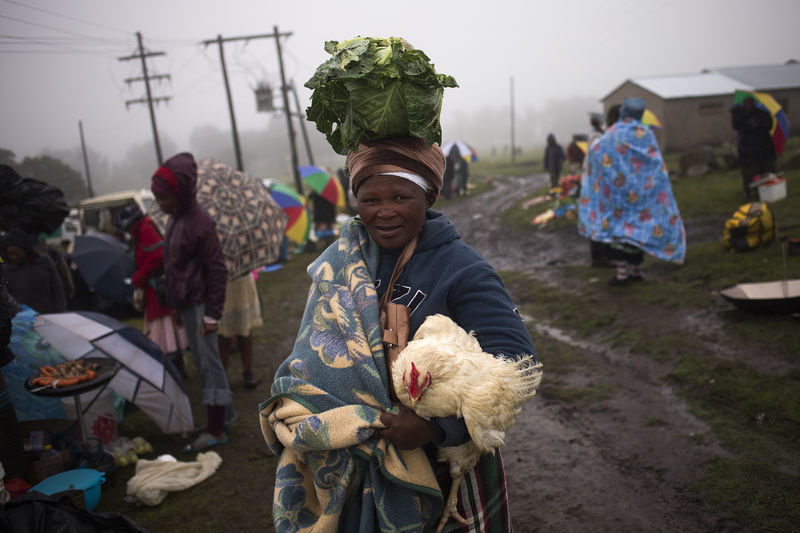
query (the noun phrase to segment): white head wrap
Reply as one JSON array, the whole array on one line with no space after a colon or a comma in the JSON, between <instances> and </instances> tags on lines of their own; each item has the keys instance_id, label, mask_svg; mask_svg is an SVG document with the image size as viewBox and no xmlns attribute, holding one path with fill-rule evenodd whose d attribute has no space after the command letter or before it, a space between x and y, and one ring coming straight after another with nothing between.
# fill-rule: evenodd
<instances>
[{"instance_id":1,"label":"white head wrap","mask_svg":"<svg viewBox=\"0 0 800 533\"><path fill-rule=\"evenodd\" d=\"M379 175L387 175L399 177L405 179L414 183L420 187L427 192L431 187L427 180L426 180L421 176L413 173L400 171L394 171L378 174Z\"/></svg>"}]
</instances>

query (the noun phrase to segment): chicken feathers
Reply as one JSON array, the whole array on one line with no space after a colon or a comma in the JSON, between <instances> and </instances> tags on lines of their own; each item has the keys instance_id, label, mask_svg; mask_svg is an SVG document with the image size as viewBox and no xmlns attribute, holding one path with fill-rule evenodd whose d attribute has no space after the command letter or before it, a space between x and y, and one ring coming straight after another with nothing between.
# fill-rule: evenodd
<instances>
[{"instance_id":1,"label":"chicken feathers","mask_svg":"<svg viewBox=\"0 0 800 533\"><path fill-rule=\"evenodd\" d=\"M466 473L473 469L482 453L494 453L495 448L504 445L505 433L513 424L521 409L522 403L534 396L542 376L541 364L532 355L523 355L517 360L484 353L474 335L467 332L446 316L438 314L428 317L392 365L392 380L396 395L402 403L424 418L456 416L464 419L472 440L460 446L439 449L438 460L449 463L453 484L438 531L451 516L465 524L465 520L456 512L458 486Z\"/></svg>"}]
</instances>

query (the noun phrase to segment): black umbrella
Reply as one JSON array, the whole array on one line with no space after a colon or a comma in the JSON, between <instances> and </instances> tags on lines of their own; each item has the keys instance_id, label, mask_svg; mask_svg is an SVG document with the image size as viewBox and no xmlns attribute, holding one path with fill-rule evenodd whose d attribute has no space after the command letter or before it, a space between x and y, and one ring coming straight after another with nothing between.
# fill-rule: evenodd
<instances>
[{"instance_id":1,"label":"black umbrella","mask_svg":"<svg viewBox=\"0 0 800 533\"><path fill-rule=\"evenodd\" d=\"M85 281L94 291L116 302L130 303L132 299L132 287L125 281L132 276L135 271L134 261L124 244L109 234L103 233L95 233L76 237L72 257Z\"/></svg>"}]
</instances>

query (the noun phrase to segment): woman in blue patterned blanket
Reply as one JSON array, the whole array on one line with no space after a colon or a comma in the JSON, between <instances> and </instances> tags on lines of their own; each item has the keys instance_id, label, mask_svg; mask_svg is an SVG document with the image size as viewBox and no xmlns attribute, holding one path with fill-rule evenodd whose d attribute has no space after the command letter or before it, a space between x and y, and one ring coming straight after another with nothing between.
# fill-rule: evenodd
<instances>
[{"instance_id":1,"label":"woman in blue patterned blanket","mask_svg":"<svg viewBox=\"0 0 800 533\"><path fill-rule=\"evenodd\" d=\"M392 399L389 368L393 350L384 347L380 313L388 301L407 310L409 340L427 316L439 313L452 317L466 331L472 330L486 353L516 355L535 353L531 338L496 271L461 239L451 222L442 214L431 209L441 190L445 159L440 148L413 137L366 141L347 156L352 190L358 202L358 215L344 225L340 237L307 268L313 282L294 349L277 371L269 398L259 406L262 431L271 450L279 456L273 504L275 531L433 531L441 515L444 495L451 489L447 464L436 462L436 447L461 445L470 438L462 418L424 419ZM450 520L444 531L511 531L502 456L486 454L461 484L457 508L467 525Z\"/></svg>"},{"instance_id":2,"label":"woman in blue patterned blanket","mask_svg":"<svg viewBox=\"0 0 800 533\"><path fill-rule=\"evenodd\" d=\"M620 111L620 120L611 126L588 150L586 171L582 183L578 209L578 232L594 241L608 243L606 256L617 265L616 275L608 282L612 285L621 286L644 280L640 268L646 252L660 259L682 264L686 249L686 240L683 222L673 195L667 169L653 132L640 121L646 108L642 98L625 98Z\"/></svg>"}]
</instances>

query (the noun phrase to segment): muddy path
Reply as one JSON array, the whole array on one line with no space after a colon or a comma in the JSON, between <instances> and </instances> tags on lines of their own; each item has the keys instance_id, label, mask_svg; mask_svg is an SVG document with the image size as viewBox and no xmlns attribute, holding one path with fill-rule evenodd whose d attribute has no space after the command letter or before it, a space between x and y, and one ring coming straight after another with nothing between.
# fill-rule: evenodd
<instances>
[{"instance_id":1,"label":"muddy path","mask_svg":"<svg viewBox=\"0 0 800 533\"><path fill-rule=\"evenodd\" d=\"M590 363L568 373L558 373L559 387L581 388L590 386L607 387L614 392L606 399L586 407L540 395L527 404L508 435L504 453L514 527L517 532L646 531L695 532L740 530L693 495L688 486L699 478L703 462L724 453L711 438L707 425L691 415L662 378L672 369L645 356L628 353L624 346L613 348L595 340L578 340L546 323L534 323L534 341L547 335L577 348ZM546 283L569 285L560 271L564 265L589 263L588 242L571 229L559 232L499 230L498 215L511 206L514 201L547 183L544 175L521 178L502 178L487 192L442 208L466 241L483 255L497 270L524 272ZM663 319L686 321L687 332L703 337L709 346L718 346L712 316L692 317L673 312ZM671 313L652 305L645 309L632 309L622 299L619 312L635 313ZM547 381L547 353L539 353ZM602 283L614 271L601 270ZM698 319L706 320L702 332L697 330ZM624 299L624 294L610 296Z\"/></svg>"}]
</instances>

